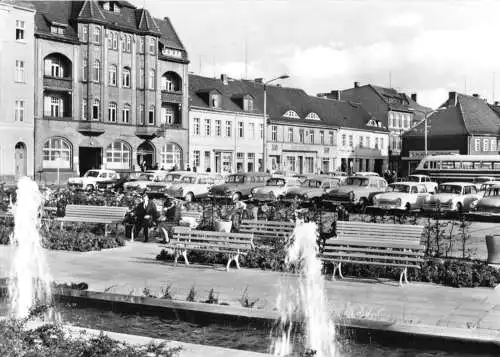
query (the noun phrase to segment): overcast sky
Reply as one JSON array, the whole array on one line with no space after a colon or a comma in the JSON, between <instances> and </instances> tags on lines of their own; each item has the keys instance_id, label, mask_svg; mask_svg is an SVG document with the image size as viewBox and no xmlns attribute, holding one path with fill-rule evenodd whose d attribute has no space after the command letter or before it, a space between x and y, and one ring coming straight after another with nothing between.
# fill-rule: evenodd
<instances>
[{"instance_id":1,"label":"overcast sky","mask_svg":"<svg viewBox=\"0 0 500 357\"><path fill-rule=\"evenodd\" d=\"M136 6L148 8L155 17L169 16L189 54L191 72L208 76L218 76L223 72L234 78L251 78L262 77L269 79L285 73L291 75L290 79L282 81L283 85L303 88L311 94L352 87L354 81L389 86L408 93L416 92L420 103L434 108L443 103L451 90L469 94L477 93L491 101L500 100L500 1L420 0L363 0L184 0L131 0Z\"/></svg>"}]
</instances>

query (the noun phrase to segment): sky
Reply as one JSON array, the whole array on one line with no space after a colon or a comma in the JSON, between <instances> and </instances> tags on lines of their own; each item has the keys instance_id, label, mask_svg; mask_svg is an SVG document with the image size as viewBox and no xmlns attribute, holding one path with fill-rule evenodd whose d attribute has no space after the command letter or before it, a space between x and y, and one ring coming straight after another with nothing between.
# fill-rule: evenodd
<instances>
[{"instance_id":1,"label":"sky","mask_svg":"<svg viewBox=\"0 0 500 357\"><path fill-rule=\"evenodd\" d=\"M156 17L169 17L188 52L190 62L189 72L217 78L222 72L234 78L263 78L267 80L287 73L291 78L281 81L281 85L302 88L312 95L337 89L350 89L355 81L365 84L369 83L393 88L408 93L417 93L419 103L435 109L447 99L449 90L472 95L476 93L491 102L500 99L500 1L476 0L224 0L130 0L138 7L145 7Z\"/></svg>"}]
</instances>

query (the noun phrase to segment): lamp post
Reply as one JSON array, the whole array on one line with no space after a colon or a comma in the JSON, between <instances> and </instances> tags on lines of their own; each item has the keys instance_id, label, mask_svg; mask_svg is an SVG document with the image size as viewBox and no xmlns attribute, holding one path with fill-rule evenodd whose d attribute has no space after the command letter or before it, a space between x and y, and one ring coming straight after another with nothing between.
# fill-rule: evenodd
<instances>
[{"instance_id":1,"label":"lamp post","mask_svg":"<svg viewBox=\"0 0 500 357\"><path fill-rule=\"evenodd\" d=\"M285 74L267 81L267 82L264 83L263 88L263 156L262 161L263 173L267 172L267 144L266 140L267 136L267 95L266 86L270 83L277 80L282 79L286 79L290 76Z\"/></svg>"}]
</instances>

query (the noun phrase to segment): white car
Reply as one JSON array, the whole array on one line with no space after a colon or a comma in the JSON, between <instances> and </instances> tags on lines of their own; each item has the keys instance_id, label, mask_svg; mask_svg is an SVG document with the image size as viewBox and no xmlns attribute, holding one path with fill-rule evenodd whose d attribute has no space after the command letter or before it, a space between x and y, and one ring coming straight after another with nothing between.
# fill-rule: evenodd
<instances>
[{"instance_id":1,"label":"white car","mask_svg":"<svg viewBox=\"0 0 500 357\"><path fill-rule=\"evenodd\" d=\"M373 205L378 208L385 209L396 209L407 210L422 209L425 201L430 195L424 184L413 182L396 182L388 185L386 192L377 194L373 197Z\"/></svg>"},{"instance_id":2,"label":"white car","mask_svg":"<svg viewBox=\"0 0 500 357\"><path fill-rule=\"evenodd\" d=\"M299 178L293 177L274 177L267 180L265 186L258 186L251 189L249 197L254 200L261 201L273 201L279 199L285 195L288 191L291 188L300 186L300 182Z\"/></svg>"},{"instance_id":3,"label":"white car","mask_svg":"<svg viewBox=\"0 0 500 357\"><path fill-rule=\"evenodd\" d=\"M148 186L150 184L157 181L161 181L169 172L164 170L150 170L140 173L136 180L124 183L124 190L130 190L128 191L137 190L145 190Z\"/></svg>"},{"instance_id":4,"label":"white car","mask_svg":"<svg viewBox=\"0 0 500 357\"><path fill-rule=\"evenodd\" d=\"M481 194L473 183L455 182L447 182L449 183L444 183L438 186L438 190L435 194L428 197L424 204L423 210L428 211L439 210L446 211L453 211L462 212L470 210L472 204L481 198Z\"/></svg>"},{"instance_id":5,"label":"white car","mask_svg":"<svg viewBox=\"0 0 500 357\"><path fill-rule=\"evenodd\" d=\"M430 177L426 175L415 174L413 175L409 175L407 179L405 181L417 183L420 183L426 186L427 192L431 193L435 193L438 187L437 183L432 181Z\"/></svg>"},{"instance_id":6,"label":"white car","mask_svg":"<svg viewBox=\"0 0 500 357\"><path fill-rule=\"evenodd\" d=\"M209 189L214 185L223 184L224 180L222 176L217 174L191 172L183 175L175 182L171 184L165 189L164 193L172 197L178 198L182 198L186 201L190 202L197 198L200 198L208 196Z\"/></svg>"},{"instance_id":7,"label":"white car","mask_svg":"<svg viewBox=\"0 0 500 357\"><path fill-rule=\"evenodd\" d=\"M68 182L68 186L72 188L76 188L80 189L91 190L97 189L97 183L102 181L117 180L121 177L119 175L115 170L99 169L88 170L82 177L75 177L69 178Z\"/></svg>"}]
</instances>

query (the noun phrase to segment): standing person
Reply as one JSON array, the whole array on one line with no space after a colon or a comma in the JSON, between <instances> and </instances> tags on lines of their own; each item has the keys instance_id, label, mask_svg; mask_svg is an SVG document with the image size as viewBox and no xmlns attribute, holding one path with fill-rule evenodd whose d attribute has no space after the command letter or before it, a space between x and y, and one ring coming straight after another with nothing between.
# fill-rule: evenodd
<instances>
[{"instance_id":1,"label":"standing person","mask_svg":"<svg viewBox=\"0 0 500 357\"><path fill-rule=\"evenodd\" d=\"M190 164L187 164L186 171L191 171L191 169L189 165Z\"/></svg>"},{"instance_id":2,"label":"standing person","mask_svg":"<svg viewBox=\"0 0 500 357\"><path fill-rule=\"evenodd\" d=\"M159 216L156 206L153 202L149 200L148 192L144 192L142 197L142 201L136 206L135 212L136 218L136 222L134 234L136 238L142 229L144 232L144 241L147 242L149 237L148 236L148 232L149 228L155 223Z\"/></svg>"}]
</instances>

